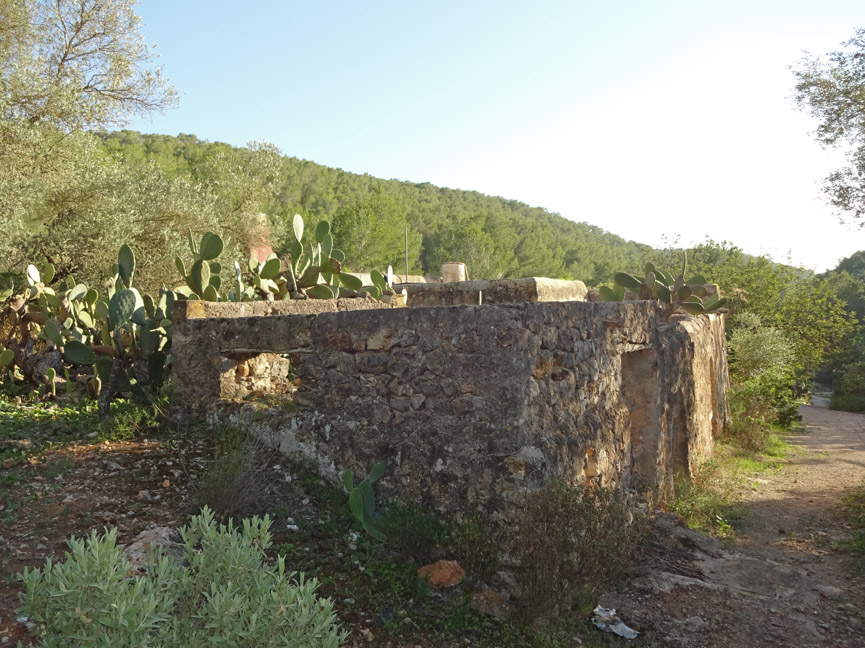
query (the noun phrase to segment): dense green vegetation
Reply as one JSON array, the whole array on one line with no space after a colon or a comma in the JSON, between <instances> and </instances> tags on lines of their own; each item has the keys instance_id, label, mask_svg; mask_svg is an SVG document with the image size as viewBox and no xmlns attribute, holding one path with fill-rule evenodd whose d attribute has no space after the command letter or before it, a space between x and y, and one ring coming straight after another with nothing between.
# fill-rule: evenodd
<instances>
[{"instance_id":1,"label":"dense green vegetation","mask_svg":"<svg viewBox=\"0 0 865 648\"><path fill-rule=\"evenodd\" d=\"M860 251L841 261L835 269L822 275L824 279L847 305L851 312L852 326L846 331L837 347L817 374L818 381L832 392L832 408L860 412L865 410L865 251Z\"/></svg>"},{"instance_id":2,"label":"dense green vegetation","mask_svg":"<svg viewBox=\"0 0 865 648\"><path fill-rule=\"evenodd\" d=\"M269 161L267 174L257 173L270 189L257 208L268 215L272 235L279 244L294 213L299 213L308 220L328 219L355 270L368 270L392 264L396 268L404 267L404 227L409 226L409 270L437 275L443 260L463 260L474 278L493 278L532 276L571 277L592 284L607 280L619 268L641 267L641 261L651 247L629 242L586 223L576 223L551 212L516 201L470 192L354 174L288 156ZM121 165L151 166L170 180L195 184L210 181L211 170L204 162L218 157L244 167L245 151L222 143L203 142L192 135L168 136L124 131L99 134L105 150Z\"/></svg>"},{"instance_id":3,"label":"dense green vegetation","mask_svg":"<svg viewBox=\"0 0 865 648\"><path fill-rule=\"evenodd\" d=\"M0 101L0 270L19 290L27 284L22 273L29 263L52 268L54 286L100 285L117 259L117 245L126 242L136 255L136 286L144 293L156 294L161 286L178 287L176 258L188 259L186 231L220 233L225 244L222 258L243 261L264 236L259 215L264 212L271 242L279 256L291 255L295 213L312 222L326 219L345 254L345 269L368 270L404 266L404 237L407 230L409 270L436 275L443 260L464 260L473 278L540 276L581 279L591 286L611 281L617 271L639 273L649 260L661 271L679 272L681 250L658 251L536 207L498 197L351 173L283 155L271 145L259 142L241 148L188 136L146 135L130 130L110 131L128 116L172 106L177 94L154 67L153 52L142 43L131 1L24 0L5 4L0 12L2 91ZM708 242L689 251L688 276L696 274L720 285L728 300L735 394L756 394L772 405L770 419L786 422L797 399L806 393L811 379L830 356L850 367L861 357L858 329L844 311L862 311L861 274L852 262L826 278L744 253L732 244ZM834 68L858 70L856 61L833 55L828 63L811 60L799 70L798 102L826 119L825 142L854 141L857 131L831 110L838 94L825 82ZM790 352L753 364L761 334ZM861 33L849 45L861 48ZM859 380L849 371L848 382Z\"/></svg>"}]
</instances>

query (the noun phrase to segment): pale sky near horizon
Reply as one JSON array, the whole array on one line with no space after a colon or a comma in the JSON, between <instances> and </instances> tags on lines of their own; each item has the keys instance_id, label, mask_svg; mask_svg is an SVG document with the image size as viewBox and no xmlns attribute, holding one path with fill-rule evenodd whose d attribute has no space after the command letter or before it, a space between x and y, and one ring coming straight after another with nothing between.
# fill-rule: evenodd
<instances>
[{"instance_id":1,"label":"pale sky near horizon","mask_svg":"<svg viewBox=\"0 0 865 648\"><path fill-rule=\"evenodd\" d=\"M865 246L865 229L842 225L819 192L820 179L844 162L839 151L824 151L810 136L817 123L793 108L790 69L806 50L820 54L837 48L865 23L863 0L781 1L580 0L564 1L449 1L139 0L145 40L156 44L166 76L180 91L180 108L129 124L136 130L174 135L182 132L235 145L262 139L276 144L285 154L353 172L482 192L539 206L639 242L659 246L678 236L683 244L725 239L748 251L822 271Z\"/></svg>"}]
</instances>

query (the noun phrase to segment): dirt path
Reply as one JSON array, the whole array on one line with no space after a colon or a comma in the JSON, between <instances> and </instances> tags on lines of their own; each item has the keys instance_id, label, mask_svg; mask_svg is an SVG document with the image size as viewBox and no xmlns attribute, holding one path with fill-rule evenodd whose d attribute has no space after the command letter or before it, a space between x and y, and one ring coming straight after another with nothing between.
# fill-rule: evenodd
<instances>
[{"instance_id":1,"label":"dirt path","mask_svg":"<svg viewBox=\"0 0 865 648\"><path fill-rule=\"evenodd\" d=\"M643 632L641 645L711 647L865 647L865 559L860 555L833 550L834 544L848 532L836 507L847 490L865 481L865 416L804 405L801 409L805 431L791 439L797 450L780 473L755 478L746 494L747 519L738 528L738 536L733 546L724 547L716 540L679 526L671 515L658 520L662 548L655 565L643 569L625 589L605 597L604 603L617 607L631 626Z\"/></svg>"}]
</instances>

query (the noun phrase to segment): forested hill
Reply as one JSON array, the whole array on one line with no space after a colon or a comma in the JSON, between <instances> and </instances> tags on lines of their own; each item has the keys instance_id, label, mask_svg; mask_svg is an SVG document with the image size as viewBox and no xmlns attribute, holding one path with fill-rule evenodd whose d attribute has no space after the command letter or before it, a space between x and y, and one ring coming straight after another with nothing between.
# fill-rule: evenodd
<instances>
[{"instance_id":1,"label":"forested hill","mask_svg":"<svg viewBox=\"0 0 865 648\"><path fill-rule=\"evenodd\" d=\"M366 270L391 264L396 268L404 268L404 223L410 227L409 262L412 270L436 274L444 260L464 260L473 278L540 276L580 279L591 285L609 280L617 270L640 268L652 248L625 240L590 224L570 221L557 214L513 200L487 196L477 192L441 188L430 184L381 179L326 167L309 161L278 155L266 146L253 150L203 141L192 135L152 135L126 130L99 135L105 149L127 162L153 162L168 176L214 185L212 176L242 163L247 182L263 184L260 209L268 215L277 238L295 212L303 215L308 222L326 219L332 222L337 243L345 252L354 269Z\"/></svg>"}]
</instances>

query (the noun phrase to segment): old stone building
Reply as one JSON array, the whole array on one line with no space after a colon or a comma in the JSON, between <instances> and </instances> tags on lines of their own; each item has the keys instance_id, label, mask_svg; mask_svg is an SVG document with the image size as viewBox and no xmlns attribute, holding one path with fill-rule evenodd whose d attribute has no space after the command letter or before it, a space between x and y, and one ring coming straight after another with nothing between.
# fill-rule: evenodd
<instances>
[{"instance_id":1,"label":"old stone building","mask_svg":"<svg viewBox=\"0 0 865 648\"><path fill-rule=\"evenodd\" d=\"M675 473L688 474L711 451L714 434L725 424L727 377L723 314L664 319L656 301L594 302L581 283L530 279L410 287L407 308L394 308L368 299L233 303L180 302L176 306L173 349L174 413L179 420L229 419L250 427L289 455L314 462L323 476L336 483L347 467L362 477L379 461L387 461L388 469L376 488L380 497L416 500L428 510L457 520L478 510L495 524L507 525L527 493L554 478L580 484L588 480L641 492L669 494Z\"/></svg>"}]
</instances>

